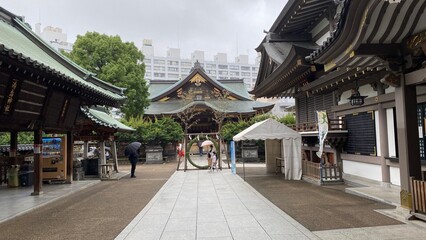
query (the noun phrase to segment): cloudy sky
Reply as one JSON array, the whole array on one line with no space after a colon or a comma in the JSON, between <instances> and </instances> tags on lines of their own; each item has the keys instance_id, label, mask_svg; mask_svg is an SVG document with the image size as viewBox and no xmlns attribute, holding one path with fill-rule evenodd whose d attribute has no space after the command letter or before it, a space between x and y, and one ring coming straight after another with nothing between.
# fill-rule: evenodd
<instances>
[{"instance_id":1,"label":"cloudy sky","mask_svg":"<svg viewBox=\"0 0 426 240\"><path fill-rule=\"evenodd\" d=\"M51 26L62 28L63 32L67 33L69 42L74 42L77 35L83 35L88 31L95 31L111 35L119 35L123 41L132 41L140 49L143 39L153 39L155 55L165 56L167 48L181 48L181 57L188 58L194 50L205 50L205 59L210 61L217 52L228 53L228 61L233 61L237 54L247 54L251 57L248 61L253 62L256 55L255 49L264 37L263 29L268 31L288 0L0 0L0 6L17 15L25 16L26 21L34 28L35 23L40 22L42 27Z\"/></svg>"}]
</instances>

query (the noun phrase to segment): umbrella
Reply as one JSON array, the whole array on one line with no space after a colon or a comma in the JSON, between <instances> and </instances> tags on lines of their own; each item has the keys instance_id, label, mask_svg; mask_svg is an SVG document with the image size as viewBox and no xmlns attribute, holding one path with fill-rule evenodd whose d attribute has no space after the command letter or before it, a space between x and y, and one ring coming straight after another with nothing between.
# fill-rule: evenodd
<instances>
[{"instance_id":1,"label":"umbrella","mask_svg":"<svg viewBox=\"0 0 426 240\"><path fill-rule=\"evenodd\" d=\"M207 146L214 145L212 141L208 140L206 140L202 142L201 147Z\"/></svg>"},{"instance_id":2,"label":"umbrella","mask_svg":"<svg viewBox=\"0 0 426 240\"><path fill-rule=\"evenodd\" d=\"M126 156L128 156L132 154L132 153L136 153L139 148L140 148L141 144L140 142L133 142L129 144L125 147L125 151L124 152Z\"/></svg>"}]
</instances>

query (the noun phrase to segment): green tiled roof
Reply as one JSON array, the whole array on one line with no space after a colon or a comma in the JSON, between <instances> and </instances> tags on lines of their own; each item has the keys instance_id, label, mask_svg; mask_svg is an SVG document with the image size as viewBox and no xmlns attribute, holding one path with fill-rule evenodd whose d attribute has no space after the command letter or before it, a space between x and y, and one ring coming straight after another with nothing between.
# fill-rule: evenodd
<instances>
[{"instance_id":1,"label":"green tiled roof","mask_svg":"<svg viewBox=\"0 0 426 240\"><path fill-rule=\"evenodd\" d=\"M250 96L244 83L242 80L224 80L220 81L212 79L210 80L214 81L218 85L229 91L246 99L250 99ZM171 89L175 88L180 82L181 81L167 81L160 80L156 81L152 81L149 86L150 99L157 97Z\"/></svg>"},{"instance_id":2,"label":"green tiled roof","mask_svg":"<svg viewBox=\"0 0 426 240\"><path fill-rule=\"evenodd\" d=\"M187 82L194 76L199 73L202 77L216 86L220 89L224 89L230 92L231 94L236 96L244 100L251 100L251 99L247 92L247 89L243 90L241 88L243 87L237 87L235 86L231 87L216 80L212 78L205 74L205 72L199 69L194 69L186 78L176 82L168 86L162 86L165 88L156 87L152 90L150 90L151 96L150 94L150 99L152 100L157 99L162 96L165 96L171 91L178 88ZM227 81L234 82L236 81L235 80L229 80ZM153 85L155 84L150 84Z\"/></svg>"},{"instance_id":3,"label":"green tiled roof","mask_svg":"<svg viewBox=\"0 0 426 240\"><path fill-rule=\"evenodd\" d=\"M251 98L249 94L245 84L242 80L239 82L238 82L231 80L222 80L224 81L220 81L227 89L232 90L232 91L237 93L241 96L245 97L245 98L249 99Z\"/></svg>"},{"instance_id":4,"label":"green tiled roof","mask_svg":"<svg viewBox=\"0 0 426 240\"><path fill-rule=\"evenodd\" d=\"M107 113L104 111L97 110L92 108L86 108L81 108L81 110L84 114L87 117L97 124L103 126L115 129L119 132L129 132L134 131L136 130L132 128L127 126L115 119Z\"/></svg>"},{"instance_id":5,"label":"green tiled roof","mask_svg":"<svg viewBox=\"0 0 426 240\"><path fill-rule=\"evenodd\" d=\"M0 7L0 13L2 13L0 20L0 53L16 59L61 79L84 89L92 93L94 93L112 101L121 101L125 99L123 95L123 89L97 79L94 74L80 67L57 51L39 37L18 17L8 12ZM9 23L7 17L10 17Z\"/></svg>"},{"instance_id":6,"label":"green tiled roof","mask_svg":"<svg viewBox=\"0 0 426 240\"><path fill-rule=\"evenodd\" d=\"M186 105L184 105L183 101L175 100L163 102L152 102L148 109L145 110L145 115L159 115L163 114L166 115L171 114L175 114L182 111L182 110L197 104L206 106L215 110L231 113L255 113L257 109L263 108L267 108L268 112L273 106L273 104L265 103L254 101L240 101L236 100L232 101L211 100L207 101L194 101Z\"/></svg>"}]
</instances>

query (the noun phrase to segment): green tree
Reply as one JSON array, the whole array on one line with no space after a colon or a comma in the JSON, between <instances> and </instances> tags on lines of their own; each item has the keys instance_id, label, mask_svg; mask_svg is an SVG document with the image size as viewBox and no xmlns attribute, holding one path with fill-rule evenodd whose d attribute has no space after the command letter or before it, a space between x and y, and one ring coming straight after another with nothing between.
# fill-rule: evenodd
<instances>
[{"instance_id":1,"label":"green tree","mask_svg":"<svg viewBox=\"0 0 426 240\"><path fill-rule=\"evenodd\" d=\"M142 116L145 108L149 105L148 96L148 90L145 79L144 81L145 67L143 63L144 56L132 42L123 42L119 36L110 36L94 32L87 32L84 36L78 35L72 51L68 54L64 53L69 58L84 68L96 74L96 77L110 83L127 89L125 93L128 99L121 109L127 120L131 117Z\"/></svg>"},{"instance_id":2,"label":"green tree","mask_svg":"<svg viewBox=\"0 0 426 240\"><path fill-rule=\"evenodd\" d=\"M173 119L169 117L164 117L160 119L155 119L154 121L150 119L145 120L141 126L136 129L141 138L144 143L150 145L161 145L164 147L167 143L171 143L179 141L183 138L183 131L181 125Z\"/></svg>"},{"instance_id":3,"label":"green tree","mask_svg":"<svg viewBox=\"0 0 426 240\"><path fill-rule=\"evenodd\" d=\"M220 133L223 139L227 142L232 141L233 137L251 125L246 121L239 121L237 122L229 122L223 125L221 129Z\"/></svg>"},{"instance_id":4,"label":"green tree","mask_svg":"<svg viewBox=\"0 0 426 240\"><path fill-rule=\"evenodd\" d=\"M284 124L288 126L296 124L296 120L294 114L290 113L288 113L288 114L278 119L279 122Z\"/></svg>"},{"instance_id":5,"label":"green tree","mask_svg":"<svg viewBox=\"0 0 426 240\"><path fill-rule=\"evenodd\" d=\"M33 132L19 132L17 142L18 140L18 144L30 144L34 143L34 136ZM0 145L9 145L10 143L10 133L6 132L1 132L0 135Z\"/></svg>"}]
</instances>

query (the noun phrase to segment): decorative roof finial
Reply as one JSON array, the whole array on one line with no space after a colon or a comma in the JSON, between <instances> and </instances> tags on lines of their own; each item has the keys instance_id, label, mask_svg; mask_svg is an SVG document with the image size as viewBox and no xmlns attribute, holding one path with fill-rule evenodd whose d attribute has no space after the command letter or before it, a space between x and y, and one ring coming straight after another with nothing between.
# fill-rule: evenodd
<instances>
[{"instance_id":1,"label":"decorative roof finial","mask_svg":"<svg viewBox=\"0 0 426 240\"><path fill-rule=\"evenodd\" d=\"M196 60L196 63L195 61L193 68L192 66L191 72L197 69L199 69L204 72L205 71L204 68L203 68L198 60Z\"/></svg>"}]
</instances>

